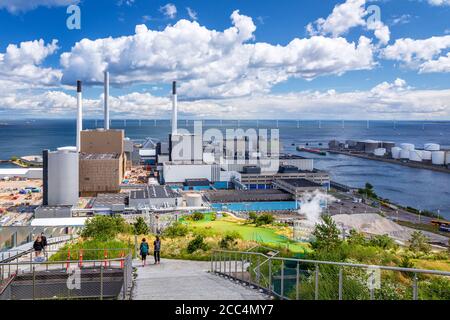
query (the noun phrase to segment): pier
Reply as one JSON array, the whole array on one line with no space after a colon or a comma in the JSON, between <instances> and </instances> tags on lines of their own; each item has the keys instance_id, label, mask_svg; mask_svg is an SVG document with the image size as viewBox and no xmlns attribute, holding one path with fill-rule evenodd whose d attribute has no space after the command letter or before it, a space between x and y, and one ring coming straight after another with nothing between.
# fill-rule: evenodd
<instances>
[{"instance_id":1,"label":"pier","mask_svg":"<svg viewBox=\"0 0 450 320\"><path fill-rule=\"evenodd\" d=\"M334 150L326 150L332 154L340 154L348 156L371 160L379 161L393 164L406 166L409 167L419 169L431 170L432 171L446 173L450 174L450 169L444 166L439 166L421 162L414 162L406 160L401 160L383 157L379 157L369 154L358 153L354 153L346 151Z\"/></svg>"}]
</instances>

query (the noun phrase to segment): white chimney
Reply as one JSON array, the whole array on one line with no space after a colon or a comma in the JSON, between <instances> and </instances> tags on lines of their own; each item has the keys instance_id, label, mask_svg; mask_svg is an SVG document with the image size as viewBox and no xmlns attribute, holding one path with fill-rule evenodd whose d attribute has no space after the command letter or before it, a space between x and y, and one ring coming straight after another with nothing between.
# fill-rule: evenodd
<instances>
[{"instance_id":1,"label":"white chimney","mask_svg":"<svg viewBox=\"0 0 450 320\"><path fill-rule=\"evenodd\" d=\"M177 113L177 98L176 85L176 81L174 81L173 84L173 93L172 91L173 97L172 95L173 100L172 121L172 135L176 135L177 133L177 120L178 122Z\"/></svg>"},{"instance_id":2,"label":"white chimney","mask_svg":"<svg viewBox=\"0 0 450 320\"><path fill-rule=\"evenodd\" d=\"M110 72L106 71L104 73L104 129L109 131L110 127L109 106L109 73Z\"/></svg>"},{"instance_id":3,"label":"white chimney","mask_svg":"<svg viewBox=\"0 0 450 320\"><path fill-rule=\"evenodd\" d=\"M77 81L77 128L76 143L77 151L80 152L81 146L81 131L83 130L83 126L82 121L83 121L82 110L82 83L81 81Z\"/></svg>"}]
</instances>

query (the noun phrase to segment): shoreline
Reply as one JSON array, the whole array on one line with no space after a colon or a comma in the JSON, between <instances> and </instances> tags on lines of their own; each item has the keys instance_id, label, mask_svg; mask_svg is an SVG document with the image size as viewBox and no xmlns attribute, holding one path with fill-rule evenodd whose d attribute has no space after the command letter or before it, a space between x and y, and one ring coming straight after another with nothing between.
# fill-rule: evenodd
<instances>
[{"instance_id":1,"label":"shoreline","mask_svg":"<svg viewBox=\"0 0 450 320\"><path fill-rule=\"evenodd\" d=\"M338 154L365 159L371 160L400 165L412 168L418 169L429 170L437 172L445 173L450 174L450 169L443 166L439 166L428 164L418 162L414 162L408 161L409 162L404 162L400 160L374 156L367 154L362 154L336 150L329 150L325 150L326 151L332 154Z\"/></svg>"}]
</instances>

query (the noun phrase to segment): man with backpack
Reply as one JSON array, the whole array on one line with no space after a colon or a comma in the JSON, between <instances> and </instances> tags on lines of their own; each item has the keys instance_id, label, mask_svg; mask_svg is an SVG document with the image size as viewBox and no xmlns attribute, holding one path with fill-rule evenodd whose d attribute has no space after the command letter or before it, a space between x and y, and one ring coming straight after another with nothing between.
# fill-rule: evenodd
<instances>
[{"instance_id":1,"label":"man with backpack","mask_svg":"<svg viewBox=\"0 0 450 320\"><path fill-rule=\"evenodd\" d=\"M149 247L148 243L147 243L145 238L143 238L141 243L140 246L140 254L142 261L142 267L144 267L146 263L146 259L149 252Z\"/></svg>"}]
</instances>

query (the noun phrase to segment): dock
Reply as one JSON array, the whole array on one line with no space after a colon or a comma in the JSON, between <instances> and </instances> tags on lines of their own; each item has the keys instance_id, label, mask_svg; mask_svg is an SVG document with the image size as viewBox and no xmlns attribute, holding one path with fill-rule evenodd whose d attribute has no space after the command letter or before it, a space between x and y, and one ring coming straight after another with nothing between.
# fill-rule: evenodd
<instances>
[{"instance_id":1,"label":"dock","mask_svg":"<svg viewBox=\"0 0 450 320\"><path fill-rule=\"evenodd\" d=\"M356 153L346 151L336 150L326 150L332 154L340 154L348 156L371 160L379 161L393 164L400 165L412 168L429 170L437 172L445 173L450 174L450 169L444 166L439 166L425 163L421 162L414 162L406 160L401 160L383 157L378 157L370 154Z\"/></svg>"}]
</instances>

